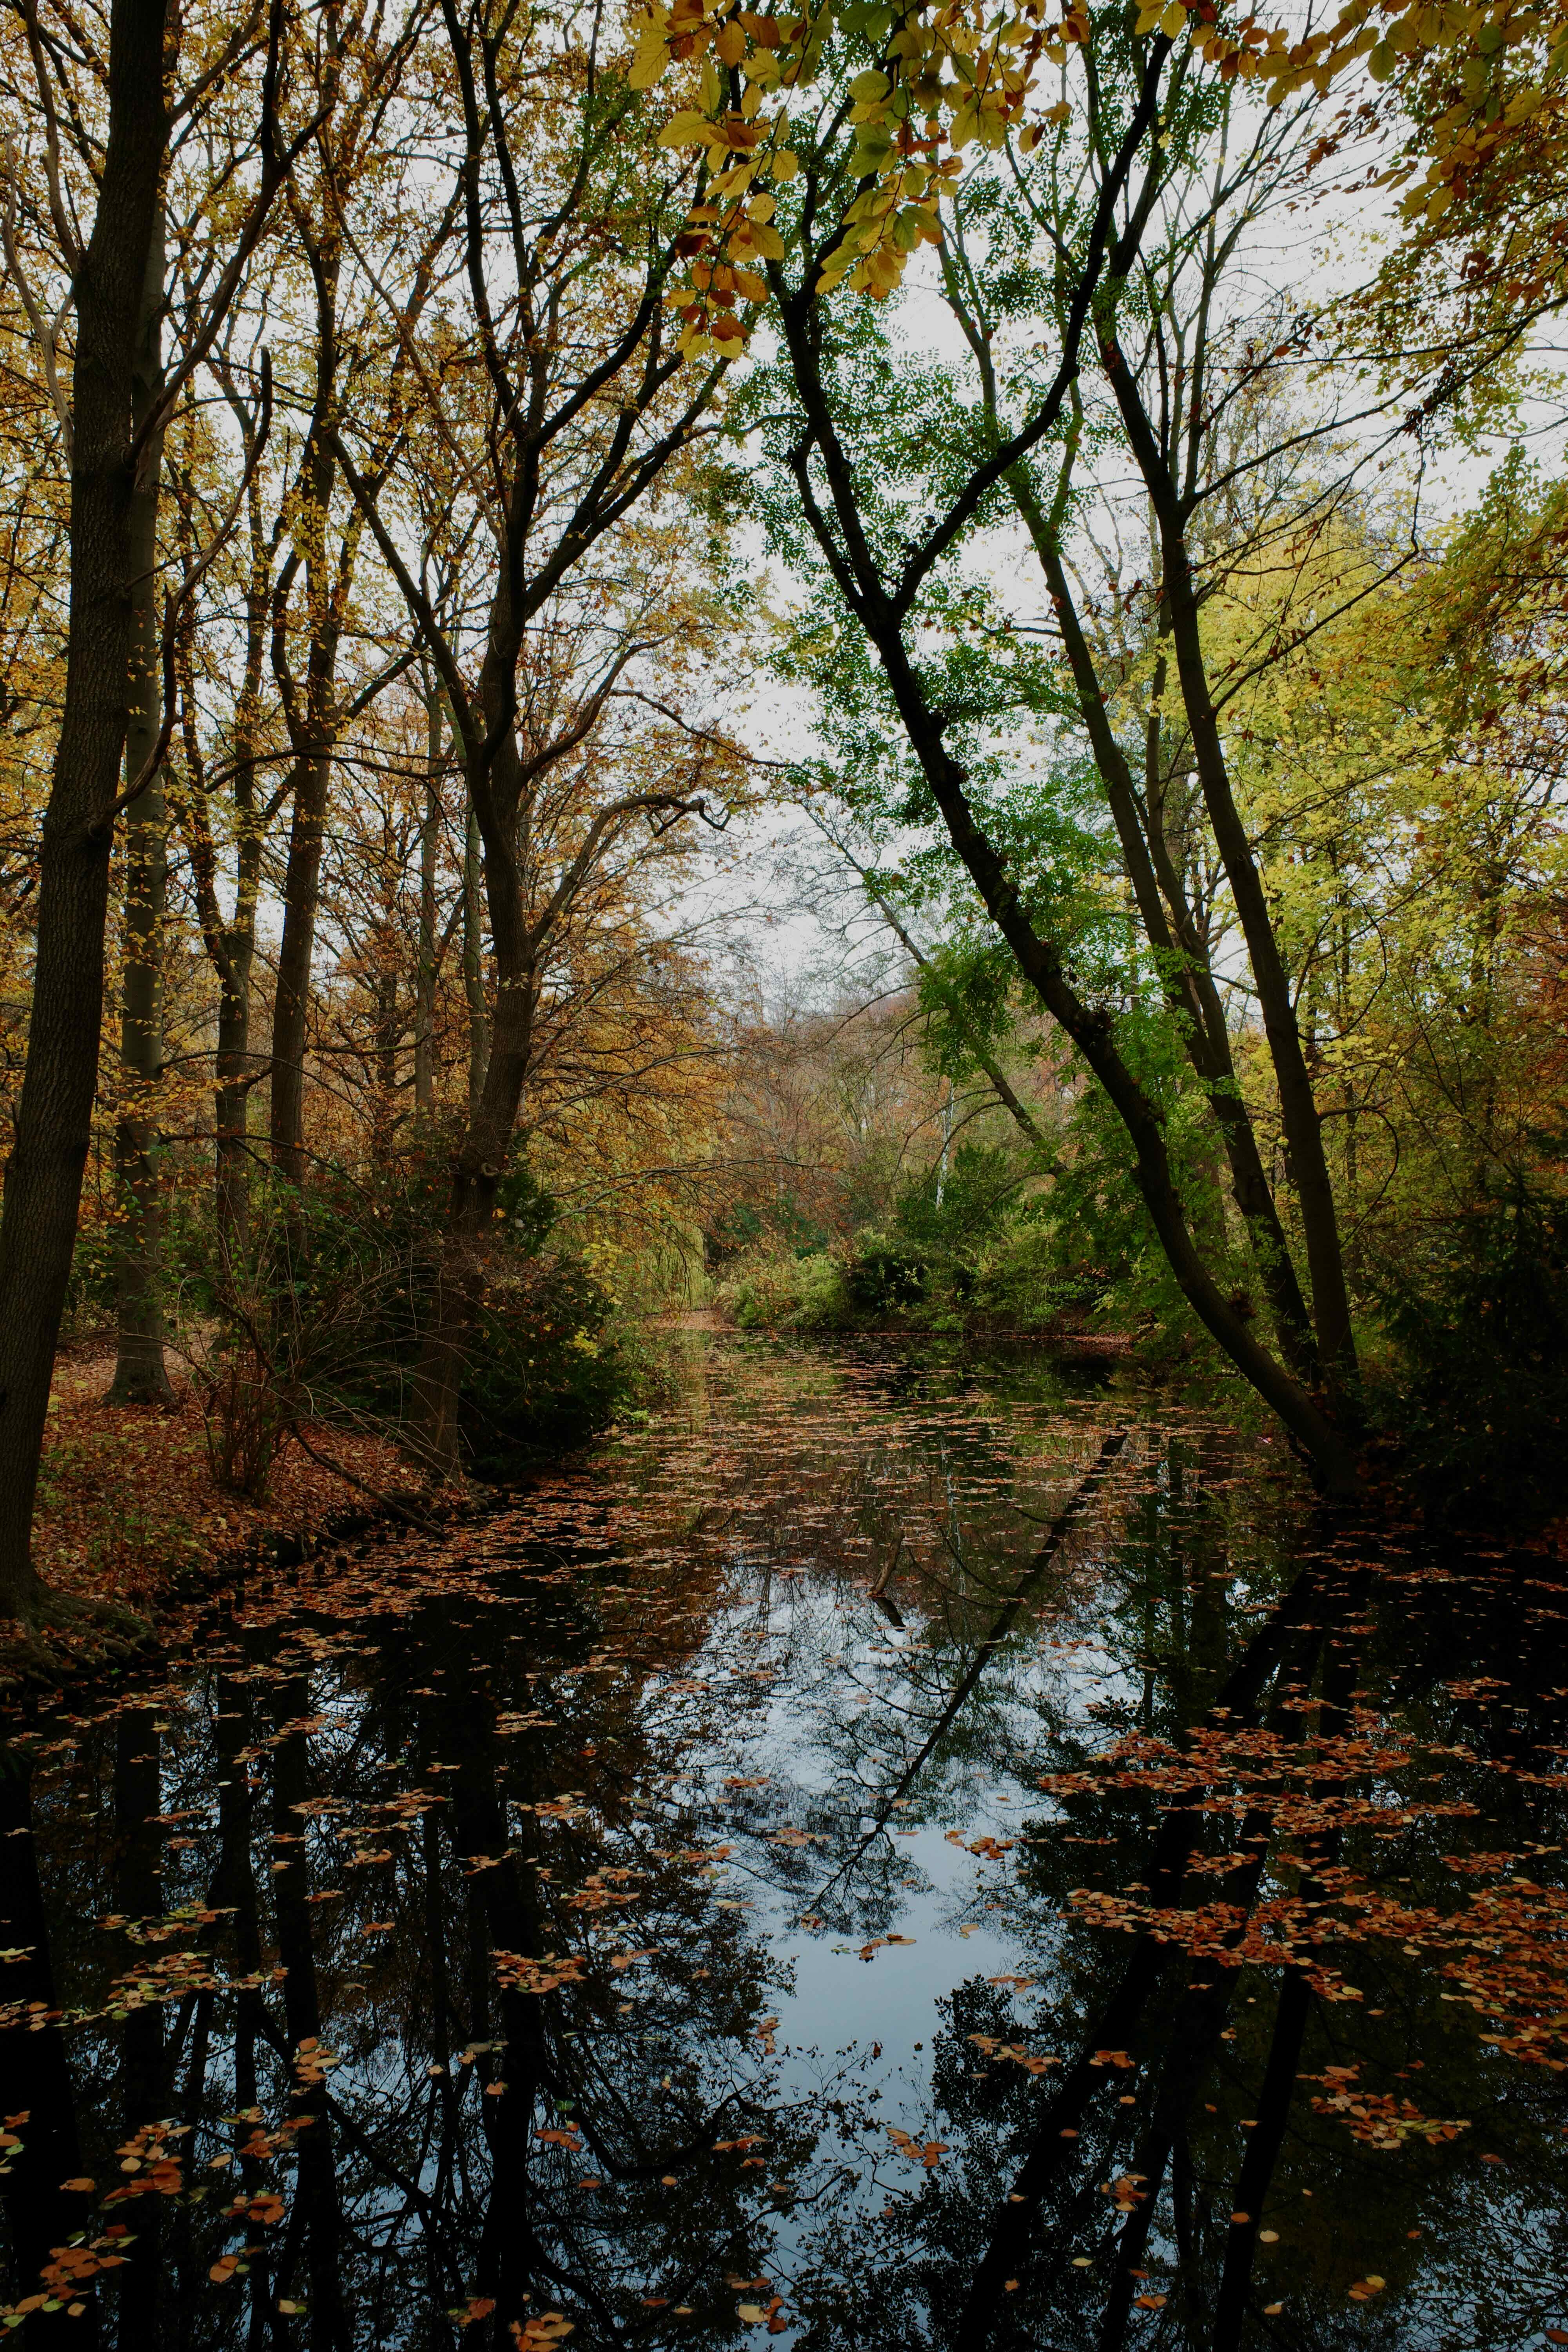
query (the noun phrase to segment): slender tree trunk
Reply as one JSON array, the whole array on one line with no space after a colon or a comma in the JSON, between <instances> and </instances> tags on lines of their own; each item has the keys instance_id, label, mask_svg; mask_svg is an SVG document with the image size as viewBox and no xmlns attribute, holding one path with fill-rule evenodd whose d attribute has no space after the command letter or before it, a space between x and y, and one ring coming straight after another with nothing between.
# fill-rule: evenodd
<instances>
[{"instance_id":1,"label":"slender tree trunk","mask_svg":"<svg viewBox=\"0 0 1568 2352\"><path fill-rule=\"evenodd\" d=\"M440 814L439 771L442 738L441 704L433 682L426 694L427 734L427 768L420 838L418 937L415 1025L415 1098L417 1108L429 1111L435 1104L435 1008L437 953L437 858Z\"/></svg>"},{"instance_id":2,"label":"slender tree trunk","mask_svg":"<svg viewBox=\"0 0 1568 2352\"><path fill-rule=\"evenodd\" d=\"M114 1144L119 1213L123 1221L118 1270L117 1362L107 1402L115 1404L172 1400L164 1357L161 1206L155 1108L163 1058L162 966L167 876L167 813L162 766L125 812L120 1110ZM129 788L157 745L163 717L157 547L163 439L161 433L147 446L131 510L132 647L125 767ZM132 398L132 422L139 430L164 391L162 350L165 256L161 206L147 264Z\"/></svg>"},{"instance_id":3,"label":"slender tree trunk","mask_svg":"<svg viewBox=\"0 0 1568 2352\"><path fill-rule=\"evenodd\" d=\"M305 1169L304 1126L304 1069L311 970L320 894L320 870L331 754L313 751L297 761L289 844L283 890L283 922L278 965L271 1044L270 1125L269 1139L273 1163L292 1183L301 1182Z\"/></svg>"},{"instance_id":4,"label":"slender tree trunk","mask_svg":"<svg viewBox=\"0 0 1568 2352\"><path fill-rule=\"evenodd\" d=\"M219 989L215 1072L215 1207L221 1269L226 1275L237 1251L244 1249L249 1232L248 1100L255 1075L250 1066L251 990L261 838L255 820L252 764L242 749L235 792L239 835L235 916L225 922L216 895L216 860L204 803L199 794L183 809L203 939ZM242 748L252 741L247 727L242 724L236 732Z\"/></svg>"},{"instance_id":5,"label":"slender tree trunk","mask_svg":"<svg viewBox=\"0 0 1568 2352\"><path fill-rule=\"evenodd\" d=\"M233 800L237 875L233 916L225 920L217 894L217 863L202 783L202 752L195 724L195 681L183 682L182 701L189 772L197 787L180 807L203 940L219 990L215 1068L215 1212L221 1274L226 1276L249 1241L249 1097L257 1077L251 1065L251 988L265 822L256 802L260 736L260 686L265 656L270 551L263 534L253 486L249 519L251 564L247 591L246 659L235 714ZM255 423L244 418L248 459Z\"/></svg>"},{"instance_id":6,"label":"slender tree trunk","mask_svg":"<svg viewBox=\"0 0 1568 2352\"><path fill-rule=\"evenodd\" d=\"M148 256L159 208L169 125L163 90L165 0L113 0L110 34L109 131L94 230L77 276L70 530L71 577L64 705L39 856L38 928L27 1054L0 1225L0 1612L26 1617L41 1613L44 1591L31 1560L31 1524L56 1342L69 1282L81 1182L89 1150L101 1028L111 819L125 740L132 633L132 388Z\"/></svg>"},{"instance_id":7,"label":"slender tree trunk","mask_svg":"<svg viewBox=\"0 0 1568 2352\"><path fill-rule=\"evenodd\" d=\"M247 1129L250 1090L250 990L254 933L231 930L227 945L227 968L221 976L215 1071L216 1087L215 1191L220 1255L226 1268L248 1242L250 1197Z\"/></svg>"},{"instance_id":8,"label":"slender tree trunk","mask_svg":"<svg viewBox=\"0 0 1568 2352\"><path fill-rule=\"evenodd\" d=\"M468 1094L470 1118L476 1114L483 1094L489 1055L490 1034L484 984L480 844L478 824L470 805L467 820L463 875L463 977L468 1013Z\"/></svg>"},{"instance_id":9,"label":"slender tree trunk","mask_svg":"<svg viewBox=\"0 0 1568 2352\"><path fill-rule=\"evenodd\" d=\"M274 634L274 667L278 668L294 752L293 803L272 1029L269 1139L274 1166L295 1185L304 1178L304 1066L323 834L335 739L335 677L342 602L348 581L333 578L326 537L335 467L325 433L335 390L338 354L336 336L337 250L330 242L310 250L318 311L315 404L300 481L309 638L302 709L288 669L286 638L287 565Z\"/></svg>"}]
</instances>

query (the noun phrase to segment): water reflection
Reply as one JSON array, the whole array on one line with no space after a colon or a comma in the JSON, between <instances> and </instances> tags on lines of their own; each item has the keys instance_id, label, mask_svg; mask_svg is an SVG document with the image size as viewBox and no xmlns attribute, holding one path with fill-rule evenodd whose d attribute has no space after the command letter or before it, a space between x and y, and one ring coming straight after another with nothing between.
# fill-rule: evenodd
<instances>
[{"instance_id":1,"label":"water reflection","mask_svg":"<svg viewBox=\"0 0 1568 2352\"><path fill-rule=\"evenodd\" d=\"M1276 1449L1110 1391L1066 1394L1037 1369L884 1362L698 1340L665 1422L447 1541L406 1539L328 1560L195 1621L173 1665L12 1719L0 1791L0 2020L11 2317L26 2341L202 2347L743 2344L836 2347L1508 2347L1563 2340L1562 1948L1563 1617L1543 1557L1436 1561L1319 1525Z\"/></svg>"}]
</instances>

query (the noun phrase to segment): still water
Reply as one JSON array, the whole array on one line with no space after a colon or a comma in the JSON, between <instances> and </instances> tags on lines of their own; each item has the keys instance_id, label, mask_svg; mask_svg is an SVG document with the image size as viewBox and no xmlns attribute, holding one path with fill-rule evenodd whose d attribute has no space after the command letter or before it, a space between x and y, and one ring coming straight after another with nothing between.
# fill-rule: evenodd
<instances>
[{"instance_id":1,"label":"still water","mask_svg":"<svg viewBox=\"0 0 1568 2352\"><path fill-rule=\"evenodd\" d=\"M1140 1392L1064 1379L1044 1362L825 1350L688 1335L661 1413L460 1528L333 1552L195 1611L157 1672L112 1677L9 1717L0 1786L0 2021L8 2322L28 2342L131 2347L749 2346L1030 2352L1127 2346L1479 2351L1568 2343L1568 1958L1562 1853L1568 1666L1557 1565L1543 1553L1456 1555L1319 1518L1283 1448Z\"/></svg>"}]
</instances>

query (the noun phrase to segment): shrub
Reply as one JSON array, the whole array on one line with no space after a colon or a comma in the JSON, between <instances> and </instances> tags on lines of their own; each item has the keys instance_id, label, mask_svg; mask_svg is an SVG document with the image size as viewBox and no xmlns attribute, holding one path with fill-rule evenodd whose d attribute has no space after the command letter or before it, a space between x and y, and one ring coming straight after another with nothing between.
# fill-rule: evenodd
<instances>
[{"instance_id":1,"label":"shrub","mask_svg":"<svg viewBox=\"0 0 1568 2352\"><path fill-rule=\"evenodd\" d=\"M1423 1496L1453 1517L1530 1520L1560 1509L1568 1499L1568 1205L1520 1181L1467 1213L1430 1225L1424 1243L1384 1277L1383 1305L1403 1376L1384 1385L1382 1415L1403 1444L1409 1473Z\"/></svg>"},{"instance_id":2,"label":"shrub","mask_svg":"<svg viewBox=\"0 0 1568 2352\"><path fill-rule=\"evenodd\" d=\"M459 1421L471 1467L479 1477L510 1477L531 1463L583 1443L643 1393L648 1371L631 1331L617 1317L617 1300L591 1255L554 1247L537 1256L509 1250L492 1260L476 1339L463 1374Z\"/></svg>"},{"instance_id":3,"label":"shrub","mask_svg":"<svg viewBox=\"0 0 1568 2352\"><path fill-rule=\"evenodd\" d=\"M836 1258L824 1251L799 1257L761 1256L746 1261L720 1292L721 1299L738 1324L748 1328L830 1328L850 1319L850 1305L844 1271Z\"/></svg>"},{"instance_id":4,"label":"shrub","mask_svg":"<svg viewBox=\"0 0 1568 2352\"><path fill-rule=\"evenodd\" d=\"M976 1311L992 1320L1025 1329L1043 1327L1067 1314L1084 1310L1095 1305L1105 1283L1097 1270L1064 1265L1059 1232L1043 1214L1009 1220L988 1242L979 1255L973 1279L973 1302Z\"/></svg>"},{"instance_id":5,"label":"shrub","mask_svg":"<svg viewBox=\"0 0 1568 2352\"><path fill-rule=\"evenodd\" d=\"M900 1234L890 1235L874 1231L860 1234L844 1266L843 1284L848 1300L859 1316L903 1315L919 1307L927 1296L930 1270L927 1255Z\"/></svg>"}]
</instances>

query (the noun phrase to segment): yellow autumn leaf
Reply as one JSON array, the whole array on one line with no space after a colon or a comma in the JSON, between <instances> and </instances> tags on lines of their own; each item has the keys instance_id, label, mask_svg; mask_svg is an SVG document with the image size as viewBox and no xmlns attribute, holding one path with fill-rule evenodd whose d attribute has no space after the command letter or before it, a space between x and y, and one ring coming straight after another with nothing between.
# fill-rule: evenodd
<instances>
[{"instance_id":1,"label":"yellow autumn leaf","mask_svg":"<svg viewBox=\"0 0 1568 2352\"><path fill-rule=\"evenodd\" d=\"M673 116L657 133L657 144L671 147L691 147L709 144L719 137L716 128L705 117L691 110L683 110Z\"/></svg>"}]
</instances>

